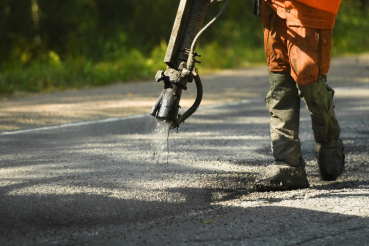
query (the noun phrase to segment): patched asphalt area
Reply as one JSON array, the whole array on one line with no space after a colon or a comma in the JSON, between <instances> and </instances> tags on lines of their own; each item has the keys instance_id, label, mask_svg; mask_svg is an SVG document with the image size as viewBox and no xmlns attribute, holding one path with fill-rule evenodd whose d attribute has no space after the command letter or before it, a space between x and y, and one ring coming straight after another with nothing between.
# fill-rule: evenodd
<instances>
[{"instance_id":1,"label":"patched asphalt area","mask_svg":"<svg viewBox=\"0 0 369 246\"><path fill-rule=\"evenodd\" d=\"M368 128L369 116L363 113L369 105L369 99L340 98L337 94L336 102L337 116L341 123L342 137L346 146L346 171L337 182L320 182L313 150L314 146L309 117L305 108L301 107L301 141L311 188L297 191L258 193L253 190L252 183L256 177L272 160L269 144L269 118L263 100L256 99L200 110L180 128L178 133L172 132L167 146L166 137L155 135L156 121L151 116L102 124L95 124L1 136L2 156L0 204L1 244L49 245L54 243L58 245L143 245L184 244L197 245L230 244L265 245L310 244L349 242L367 243L368 211L368 154L369 142L364 130ZM352 109L359 101L364 110Z\"/></svg>"}]
</instances>

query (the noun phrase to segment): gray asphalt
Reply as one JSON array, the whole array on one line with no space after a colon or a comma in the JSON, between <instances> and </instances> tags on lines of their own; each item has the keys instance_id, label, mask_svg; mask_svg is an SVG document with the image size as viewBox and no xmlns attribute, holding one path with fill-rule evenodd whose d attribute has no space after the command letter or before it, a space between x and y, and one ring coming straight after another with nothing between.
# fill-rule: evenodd
<instances>
[{"instance_id":1,"label":"gray asphalt","mask_svg":"<svg viewBox=\"0 0 369 246\"><path fill-rule=\"evenodd\" d=\"M369 245L369 156L369 87L360 81L367 78L367 71L356 76L357 80L353 86L337 83L335 102L337 115L342 129L342 138L346 146L346 172L335 182L320 182L313 150L314 144L309 116L302 103L300 136L311 187L303 190L280 192L258 193L253 190L252 182L272 161L269 136L269 116L262 97L209 107L203 107L180 128L178 133L171 132L167 146L165 134L158 134L156 120L150 116L140 116L101 123L93 122L88 124L0 135L0 245L266 245ZM262 85L263 90L268 86Z\"/></svg>"}]
</instances>

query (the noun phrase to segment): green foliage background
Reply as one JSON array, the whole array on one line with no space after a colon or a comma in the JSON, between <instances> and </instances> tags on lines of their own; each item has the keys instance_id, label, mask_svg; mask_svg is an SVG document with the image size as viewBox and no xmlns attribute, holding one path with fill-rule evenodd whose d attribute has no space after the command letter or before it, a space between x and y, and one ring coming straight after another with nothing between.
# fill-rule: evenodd
<instances>
[{"instance_id":1,"label":"green foliage background","mask_svg":"<svg viewBox=\"0 0 369 246\"><path fill-rule=\"evenodd\" d=\"M6 94L18 91L46 91L102 85L114 82L152 78L157 70L166 68L162 61L166 50L166 44L172 28L179 1L155 0L1 0L0 8L0 94ZM197 51L202 54L200 69L238 68L264 62L261 19L252 14L252 0L232 0L226 12L200 39ZM332 55L365 52L369 50L369 0L343 0L337 19L333 37ZM219 3L211 6L207 15L208 22L223 6Z\"/></svg>"}]
</instances>

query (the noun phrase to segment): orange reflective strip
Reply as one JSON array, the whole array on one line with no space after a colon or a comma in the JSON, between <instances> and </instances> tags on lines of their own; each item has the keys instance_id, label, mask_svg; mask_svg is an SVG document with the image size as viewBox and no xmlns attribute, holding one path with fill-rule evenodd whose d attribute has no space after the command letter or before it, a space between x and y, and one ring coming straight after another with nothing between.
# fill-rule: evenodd
<instances>
[{"instance_id":1,"label":"orange reflective strip","mask_svg":"<svg viewBox=\"0 0 369 246\"><path fill-rule=\"evenodd\" d=\"M302 3L317 9L325 11L336 15L338 11L341 1L342 0L296 0Z\"/></svg>"}]
</instances>

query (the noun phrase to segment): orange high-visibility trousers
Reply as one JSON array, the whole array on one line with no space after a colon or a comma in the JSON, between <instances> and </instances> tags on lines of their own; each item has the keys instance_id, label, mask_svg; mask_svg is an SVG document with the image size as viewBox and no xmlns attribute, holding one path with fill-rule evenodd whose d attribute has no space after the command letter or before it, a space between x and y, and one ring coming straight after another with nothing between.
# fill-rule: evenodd
<instances>
[{"instance_id":1,"label":"orange high-visibility trousers","mask_svg":"<svg viewBox=\"0 0 369 246\"><path fill-rule=\"evenodd\" d=\"M332 29L321 29L307 28L300 26L288 26L285 19L280 18L275 11L273 11L267 3L262 1L262 18L264 29L264 45L266 58L269 66L269 70L273 72L282 72L289 73L298 84L303 85L311 84L318 80L319 74L324 75L328 73L330 65L330 59L331 41Z\"/></svg>"}]
</instances>

